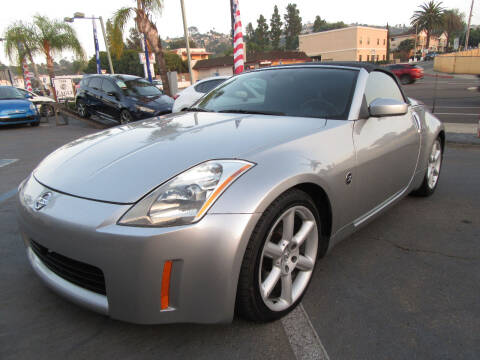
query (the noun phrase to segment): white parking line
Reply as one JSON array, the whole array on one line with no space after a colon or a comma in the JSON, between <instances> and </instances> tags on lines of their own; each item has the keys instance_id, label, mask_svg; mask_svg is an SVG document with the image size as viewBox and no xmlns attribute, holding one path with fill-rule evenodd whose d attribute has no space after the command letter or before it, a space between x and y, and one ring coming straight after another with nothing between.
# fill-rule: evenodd
<instances>
[{"instance_id":1,"label":"white parking line","mask_svg":"<svg viewBox=\"0 0 480 360\"><path fill-rule=\"evenodd\" d=\"M17 161L19 159L0 159L0 168L2 167L10 164Z\"/></svg>"},{"instance_id":2,"label":"white parking line","mask_svg":"<svg viewBox=\"0 0 480 360\"><path fill-rule=\"evenodd\" d=\"M476 113L478 114L468 113L446 113L436 112L433 114L438 115L455 115L472 116L480 116L480 114Z\"/></svg>"},{"instance_id":3,"label":"white parking line","mask_svg":"<svg viewBox=\"0 0 480 360\"><path fill-rule=\"evenodd\" d=\"M297 360L330 360L328 355L304 308L302 304L301 304L281 320L292 349Z\"/></svg>"}]
</instances>

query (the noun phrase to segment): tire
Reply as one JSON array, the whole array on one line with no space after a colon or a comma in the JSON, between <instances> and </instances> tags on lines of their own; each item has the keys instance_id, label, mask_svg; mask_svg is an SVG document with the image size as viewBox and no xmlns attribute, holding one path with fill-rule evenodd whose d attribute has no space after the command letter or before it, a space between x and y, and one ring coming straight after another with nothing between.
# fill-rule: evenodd
<instances>
[{"instance_id":1,"label":"tire","mask_svg":"<svg viewBox=\"0 0 480 360\"><path fill-rule=\"evenodd\" d=\"M133 119L132 115L131 114L128 110L125 109L121 111L119 118L119 123L123 125L123 124L127 124L131 122Z\"/></svg>"},{"instance_id":2,"label":"tire","mask_svg":"<svg viewBox=\"0 0 480 360\"><path fill-rule=\"evenodd\" d=\"M77 112L81 118L89 118L91 114L89 112L86 104L83 100L79 99L76 103Z\"/></svg>"},{"instance_id":3,"label":"tire","mask_svg":"<svg viewBox=\"0 0 480 360\"><path fill-rule=\"evenodd\" d=\"M40 112L41 116L46 117L50 117L54 115L54 109L52 105L48 104L42 104L40 108Z\"/></svg>"},{"instance_id":4,"label":"tire","mask_svg":"<svg viewBox=\"0 0 480 360\"><path fill-rule=\"evenodd\" d=\"M319 213L309 195L299 189L293 189L284 193L273 202L265 211L259 220L252 234L244 255L238 283L236 309L238 314L244 318L258 322L265 322L277 320L291 311L299 304L309 285L315 266L319 249L323 249L327 241L321 235L321 225ZM294 234L299 238L305 239L299 247L293 240L292 235L286 236L286 234ZM290 287L291 291L288 291L288 277L292 280ZM292 218L294 226L284 226L292 223ZM288 232L289 227L294 230Z\"/></svg>"},{"instance_id":5,"label":"tire","mask_svg":"<svg viewBox=\"0 0 480 360\"><path fill-rule=\"evenodd\" d=\"M411 83L412 81L411 77L408 75L403 75L400 77L400 81L402 85L406 85Z\"/></svg>"},{"instance_id":6,"label":"tire","mask_svg":"<svg viewBox=\"0 0 480 360\"><path fill-rule=\"evenodd\" d=\"M30 123L30 126L35 127L39 126L40 122L41 121L38 121Z\"/></svg>"},{"instance_id":7,"label":"tire","mask_svg":"<svg viewBox=\"0 0 480 360\"><path fill-rule=\"evenodd\" d=\"M415 196L427 197L433 194L437 187L443 161L443 151L442 142L439 136L434 142L431 149L428 160L428 165L422 184L420 188L410 193Z\"/></svg>"}]
</instances>

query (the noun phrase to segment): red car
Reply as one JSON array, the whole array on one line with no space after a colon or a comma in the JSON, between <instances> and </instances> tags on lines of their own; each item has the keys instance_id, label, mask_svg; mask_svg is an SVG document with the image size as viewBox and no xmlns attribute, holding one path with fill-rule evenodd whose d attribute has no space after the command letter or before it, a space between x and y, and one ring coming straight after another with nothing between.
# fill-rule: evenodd
<instances>
[{"instance_id":1,"label":"red car","mask_svg":"<svg viewBox=\"0 0 480 360\"><path fill-rule=\"evenodd\" d=\"M417 65L413 64L394 64L389 66L388 64L387 69L394 73L403 85L414 83L417 79L421 79L424 77L424 73L423 68Z\"/></svg>"}]
</instances>

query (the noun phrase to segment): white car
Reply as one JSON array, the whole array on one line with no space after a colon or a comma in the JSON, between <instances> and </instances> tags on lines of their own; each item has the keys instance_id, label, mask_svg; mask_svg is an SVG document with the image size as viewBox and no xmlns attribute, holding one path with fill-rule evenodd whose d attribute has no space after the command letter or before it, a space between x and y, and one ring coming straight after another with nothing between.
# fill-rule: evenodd
<instances>
[{"instance_id":1,"label":"white car","mask_svg":"<svg viewBox=\"0 0 480 360\"><path fill-rule=\"evenodd\" d=\"M182 111L190 107L199 99L204 95L209 92L229 78L231 76L217 76L208 78L199 81L195 84L188 87L179 93L174 97L175 101L171 112L177 112Z\"/></svg>"},{"instance_id":2,"label":"white car","mask_svg":"<svg viewBox=\"0 0 480 360\"><path fill-rule=\"evenodd\" d=\"M52 104L55 103L55 100L49 97L45 96L41 96L22 88L17 87L17 91L18 90L26 97L37 106L42 116L52 116L54 112L54 108Z\"/></svg>"}]
</instances>

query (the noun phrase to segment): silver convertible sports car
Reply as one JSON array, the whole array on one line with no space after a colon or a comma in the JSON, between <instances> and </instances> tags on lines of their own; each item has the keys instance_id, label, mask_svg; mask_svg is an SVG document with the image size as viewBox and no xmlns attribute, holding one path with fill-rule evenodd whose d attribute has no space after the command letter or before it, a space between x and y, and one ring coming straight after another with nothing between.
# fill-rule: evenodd
<instances>
[{"instance_id":1,"label":"silver convertible sports car","mask_svg":"<svg viewBox=\"0 0 480 360\"><path fill-rule=\"evenodd\" d=\"M236 313L254 321L270 321L280 318L299 304L308 287L317 261L341 240L366 224L407 194L427 196L433 193L438 183L445 140L443 126L422 104L405 96L392 73L372 65L357 63L319 63L261 69L233 77L203 97L188 111L115 127L71 142L46 157L18 189L18 221L32 269L51 289L78 304L116 319L137 323L197 322L202 323L229 322Z\"/></svg>"}]
</instances>

